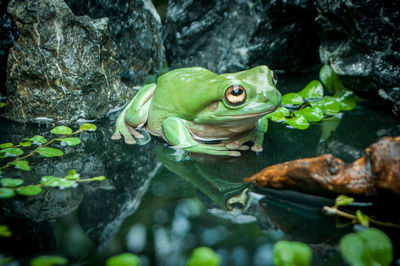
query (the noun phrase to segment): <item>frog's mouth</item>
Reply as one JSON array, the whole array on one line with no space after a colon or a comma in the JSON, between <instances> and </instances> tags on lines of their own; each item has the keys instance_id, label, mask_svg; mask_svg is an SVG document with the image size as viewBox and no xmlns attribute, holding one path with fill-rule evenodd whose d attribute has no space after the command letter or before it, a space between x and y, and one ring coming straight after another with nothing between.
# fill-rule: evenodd
<instances>
[{"instance_id":1,"label":"frog's mouth","mask_svg":"<svg viewBox=\"0 0 400 266\"><path fill-rule=\"evenodd\" d=\"M252 113L236 115L227 115L224 117L232 117L234 119L243 119L255 117L260 117L273 112L277 110L279 106L277 106L269 110L261 112L256 113Z\"/></svg>"}]
</instances>

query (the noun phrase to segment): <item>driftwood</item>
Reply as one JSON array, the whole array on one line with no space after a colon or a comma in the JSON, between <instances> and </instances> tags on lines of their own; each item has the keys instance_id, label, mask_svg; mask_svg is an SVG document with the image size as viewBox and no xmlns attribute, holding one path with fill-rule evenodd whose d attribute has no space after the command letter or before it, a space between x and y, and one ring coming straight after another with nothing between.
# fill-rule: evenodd
<instances>
[{"instance_id":1,"label":"driftwood","mask_svg":"<svg viewBox=\"0 0 400 266\"><path fill-rule=\"evenodd\" d=\"M347 164L340 159L330 154L322 155L318 157L302 159L287 162L270 166L250 177L243 179L247 182L253 182L259 186L281 189L289 189L316 194L332 194L341 193L353 195L361 195L368 196L375 195L380 191L389 191L395 194L400 194L400 136L398 137L386 137L368 147L365 151L364 156L358 159L351 164Z\"/></svg>"}]
</instances>

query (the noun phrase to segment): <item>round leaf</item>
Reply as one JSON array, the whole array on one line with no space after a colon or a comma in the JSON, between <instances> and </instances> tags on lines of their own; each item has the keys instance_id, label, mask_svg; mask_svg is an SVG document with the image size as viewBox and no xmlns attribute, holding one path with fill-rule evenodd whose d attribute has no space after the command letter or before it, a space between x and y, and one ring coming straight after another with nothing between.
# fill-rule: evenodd
<instances>
[{"instance_id":1,"label":"round leaf","mask_svg":"<svg viewBox=\"0 0 400 266\"><path fill-rule=\"evenodd\" d=\"M130 253L122 253L124 254L117 255L110 258L106 261L106 266L139 266L140 262L139 258L135 255Z\"/></svg>"},{"instance_id":2,"label":"round leaf","mask_svg":"<svg viewBox=\"0 0 400 266\"><path fill-rule=\"evenodd\" d=\"M317 99L323 97L324 93L322 84L317 80L314 80L307 84L305 88L301 90L301 91L297 93L304 98L309 99Z\"/></svg>"},{"instance_id":3,"label":"round leaf","mask_svg":"<svg viewBox=\"0 0 400 266\"><path fill-rule=\"evenodd\" d=\"M0 108L1 108L5 107L5 103L4 102L0 102Z\"/></svg>"},{"instance_id":4,"label":"round leaf","mask_svg":"<svg viewBox=\"0 0 400 266\"><path fill-rule=\"evenodd\" d=\"M311 265L311 261L312 253L310 248L306 244L298 242L280 241L274 245L274 264L277 266L284 266L291 265L302 266L306 266Z\"/></svg>"},{"instance_id":5,"label":"round leaf","mask_svg":"<svg viewBox=\"0 0 400 266\"><path fill-rule=\"evenodd\" d=\"M316 106L321 108L324 114L329 115L333 115L339 112L340 112L340 106L336 100L336 98L328 96L326 96L322 99L315 102L311 102L312 107Z\"/></svg>"},{"instance_id":6,"label":"round leaf","mask_svg":"<svg viewBox=\"0 0 400 266\"><path fill-rule=\"evenodd\" d=\"M324 116L322 109L317 106L313 106L315 107L307 107L301 110L297 111L294 112L295 116L299 116L301 115L305 117L308 121L312 122L316 122L321 120L325 117Z\"/></svg>"},{"instance_id":7,"label":"round leaf","mask_svg":"<svg viewBox=\"0 0 400 266\"><path fill-rule=\"evenodd\" d=\"M49 187L68 188L73 186L77 183L74 181L68 180L64 178L51 176L43 176L41 179L41 184L48 187Z\"/></svg>"},{"instance_id":8,"label":"round leaf","mask_svg":"<svg viewBox=\"0 0 400 266\"><path fill-rule=\"evenodd\" d=\"M51 266L66 265L68 262L68 260L62 257L56 256L41 256L31 260L31 266Z\"/></svg>"},{"instance_id":9,"label":"round leaf","mask_svg":"<svg viewBox=\"0 0 400 266\"><path fill-rule=\"evenodd\" d=\"M205 265L210 266L218 266L220 262L220 258L211 248L205 247L199 247L194 250L187 264L187 266L201 266Z\"/></svg>"},{"instance_id":10,"label":"round leaf","mask_svg":"<svg viewBox=\"0 0 400 266\"><path fill-rule=\"evenodd\" d=\"M335 201L335 205L336 207L349 205L350 203L354 202L354 198L349 197L345 195L338 195L340 196L336 197Z\"/></svg>"},{"instance_id":11,"label":"round leaf","mask_svg":"<svg viewBox=\"0 0 400 266\"><path fill-rule=\"evenodd\" d=\"M23 147L28 147L32 145L32 142L28 141L24 142L19 142L19 145Z\"/></svg>"},{"instance_id":12,"label":"round leaf","mask_svg":"<svg viewBox=\"0 0 400 266\"><path fill-rule=\"evenodd\" d=\"M36 150L36 152L45 157L53 157L62 156L64 154L63 151L60 150L55 148L45 147L41 147Z\"/></svg>"},{"instance_id":13,"label":"round leaf","mask_svg":"<svg viewBox=\"0 0 400 266\"><path fill-rule=\"evenodd\" d=\"M301 96L297 93L288 93L282 96L282 105L300 105L304 103L304 100L302 96Z\"/></svg>"},{"instance_id":14,"label":"round leaf","mask_svg":"<svg viewBox=\"0 0 400 266\"><path fill-rule=\"evenodd\" d=\"M11 142L7 143L0 144L0 149L9 148L13 146L13 143L9 143Z\"/></svg>"},{"instance_id":15,"label":"round leaf","mask_svg":"<svg viewBox=\"0 0 400 266\"><path fill-rule=\"evenodd\" d=\"M80 130L83 131L96 131L97 128L96 125L89 123L84 123L80 126Z\"/></svg>"},{"instance_id":16,"label":"round leaf","mask_svg":"<svg viewBox=\"0 0 400 266\"><path fill-rule=\"evenodd\" d=\"M371 253L372 257L381 265L385 266L386 265L391 265L393 258L393 247L389 237L382 231L376 228L368 228L370 229L363 230L358 233L365 243L366 246Z\"/></svg>"},{"instance_id":17,"label":"round leaf","mask_svg":"<svg viewBox=\"0 0 400 266\"><path fill-rule=\"evenodd\" d=\"M24 153L23 150L22 150L18 148L7 148L0 150L0 154L4 154L6 158L7 157L15 157L23 154Z\"/></svg>"},{"instance_id":18,"label":"round leaf","mask_svg":"<svg viewBox=\"0 0 400 266\"><path fill-rule=\"evenodd\" d=\"M9 237L13 234L12 233L9 229L7 225L0 225L0 237Z\"/></svg>"},{"instance_id":19,"label":"round leaf","mask_svg":"<svg viewBox=\"0 0 400 266\"><path fill-rule=\"evenodd\" d=\"M17 187L23 184L25 182L21 179L7 178L2 178L1 180L0 178L0 182L3 187Z\"/></svg>"},{"instance_id":20,"label":"round leaf","mask_svg":"<svg viewBox=\"0 0 400 266\"><path fill-rule=\"evenodd\" d=\"M341 90L343 91L336 92L334 96L340 107L340 110L345 111L349 111L353 110L356 106L356 100L354 96L352 91L346 90Z\"/></svg>"},{"instance_id":21,"label":"round leaf","mask_svg":"<svg viewBox=\"0 0 400 266\"><path fill-rule=\"evenodd\" d=\"M78 138L72 137L68 137L70 138L62 138L56 139L60 141L61 141L70 146L74 146L80 144L81 142L82 141Z\"/></svg>"},{"instance_id":22,"label":"round leaf","mask_svg":"<svg viewBox=\"0 0 400 266\"><path fill-rule=\"evenodd\" d=\"M275 122L279 122L287 120L286 119L286 117L290 117L290 113L289 109L288 109L284 107L279 107L276 111L267 115L266 116L266 117Z\"/></svg>"},{"instance_id":23,"label":"round leaf","mask_svg":"<svg viewBox=\"0 0 400 266\"><path fill-rule=\"evenodd\" d=\"M11 188L6 188L2 187L1 189L0 187L0 199L11 198L15 196L15 194L14 190L10 189Z\"/></svg>"},{"instance_id":24,"label":"round leaf","mask_svg":"<svg viewBox=\"0 0 400 266\"><path fill-rule=\"evenodd\" d=\"M324 65L321 69L319 73L319 78L329 91L334 92L342 90L346 89L345 88L342 83L339 77L333 70L330 66L326 65Z\"/></svg>"},{"instance_id":25,"label":"round leaf","mask_svg":"<svg viewBox=\"0 0 400 266\"><path fill-rule=\"evenodd\" d=\"M28 161L20 160L16 161L9 163L13 165L18 169L26 171L30 171L31 169L29 165Z\"/></svg>"},{"instance_id":26,"label":"round leaf","mask_svg":"<svg viewBox=\"0 0 400 266\"><path fill-rule=\"evenodd\" d=\"M37 135L35 136L30 138L26 138L25 141L30 141L36 143L34 142L38 143L43 144L47 143L47 141L44 137Z\"/></svg>"},{"instance_id":27,"label":"round leaf","mask_svg":"<svg viewBox=\"0 0 400 266\"><path fill-rule=\"evenodd\" d=\"M54 134L56 134L67 135L72 133L72 129L66 126L58 126L54 128L50 131L50 132Z\"/></svg>"},{"instance_id":28,"label":"round leaf","mask_svg":"<svg viewBox=\"0 0 400 266\"><path fill-rule=\"evenodd\" d=\"M291 118L291 119L286 120L286 123L291 126L297 129L299 129L303 130L308 128L309 127L309 123L305 117L301 115L300 116Z\"/></svg>"},{"instance_id":29,"label":"round leaf","mask_svg":"<svg viewBox=\"0 0 400 266\"><path fill-rule=\"evenodd\" d=\"M42 188L38 186L34 185L27 185L29 186L24 186L20 187L17 189L17 193L24 196L34 196L40 194L42 192Z\"/></svg>"}]
</instances>

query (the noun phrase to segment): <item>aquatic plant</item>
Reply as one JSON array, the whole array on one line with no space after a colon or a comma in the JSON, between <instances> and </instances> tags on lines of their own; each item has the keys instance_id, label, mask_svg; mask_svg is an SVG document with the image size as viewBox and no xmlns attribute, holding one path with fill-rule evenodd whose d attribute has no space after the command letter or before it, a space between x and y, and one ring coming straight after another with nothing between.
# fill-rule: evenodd
<instances>
[{"instance_id":1,"label":"aquatic plant","mask_svg":"<svg viewBox=\"0 0 400 266\"><path fill-rule=\"evenodd\" d=\"M298 92L292 92L282 95L282 106L278 108L275 112L268 114L266 117L274 122L285 123L287 126L302 130L307 129L312 122L318 122L325 118L332 117L340 112L353 110L356 106L356 100L352 91L345 88L339 78L328 65L324 65L321 69L319 74L321 82L317 80L314 80L308 83L305 88ZM323 83L328 91L335 94L330 96L324 95L324 88Z\"/></svg>"}]
</instances>

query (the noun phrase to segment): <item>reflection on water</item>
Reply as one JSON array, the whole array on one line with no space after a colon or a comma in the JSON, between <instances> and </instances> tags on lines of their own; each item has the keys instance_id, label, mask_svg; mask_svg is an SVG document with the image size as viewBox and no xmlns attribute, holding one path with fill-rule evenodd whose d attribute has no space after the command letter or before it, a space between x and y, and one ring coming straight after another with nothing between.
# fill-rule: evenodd
<instances>
[{"instance_id":1,"label":"reflection on water","mask_svg":"<svg viewBox=\"0 0 400 266\"><path fill-rule=\"evenodd\" d=\"M0 252L23 262L41 254L56 254L64 256L77 265L102 265L107 257L127 251L139 254L143 265L184 265L193 248L204 245L212 248L222 257L222 265L272 265L272 247L277 240L286 239L305 242L313 248L315 265L341 265L342 261L337 251L338 239L347 232L352 230L352 226L338 227L336 218L321 214L322 205L333 205L330 199L292 192L267 189L257 189L241 182L242 178L249 176L269 165L295 159L330 153L349 162L362 155L363 150L378 138L387 135L400 135L400 128L390 115L368 102L353 111L331 120L313 125L306 131L290 130L279 124L271 124L265 139L263 153L244 152L240 158L218 157L189 154L167 147L163 141L154 138L144 146L130 146L110 139L116 114L98 124L99 131L92 133L81 133L82 144L74 148L66 147L63 159L32 159L33 171L27 172L11 171L8 176L24 178L26 183L37 183L42 175L63 176L68 169L76 169L82 177L107 176L107 181L81 185L76 189L49 190L36 197L1 200L1 224L7 224L14 235L10 238L1 240ZM0 120L0 143L8 141L18 142L23 137L40 134L48 137L49 128L45 125L38 126L13 124ZM390 231L390 235L398 251L399 231ZM288 81L283 81L280 86L291 86Z\"/></svg>"}]
</instances>

